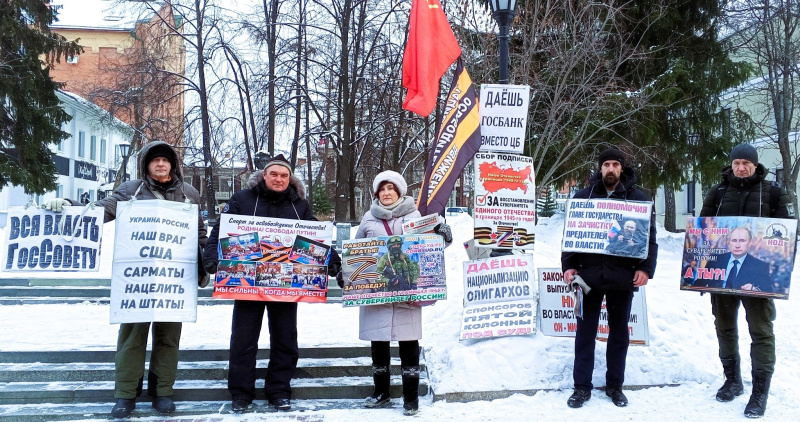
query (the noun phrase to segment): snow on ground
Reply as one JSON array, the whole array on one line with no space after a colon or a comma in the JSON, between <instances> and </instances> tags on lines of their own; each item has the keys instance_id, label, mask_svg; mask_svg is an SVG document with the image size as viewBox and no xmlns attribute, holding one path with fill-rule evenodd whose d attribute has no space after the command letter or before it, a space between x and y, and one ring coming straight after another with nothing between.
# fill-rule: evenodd
<instances>
[{"instance_id":1,"label":"snow on ground","mask_svg":"<svg viewBox=\"0 0 800 422\"><path fill-rule=\"evenodd\" d=\"M458 341L463 297L462 264L467 258L461 243L471 237L472 219L465 215L447 218L454 231L454 244L446 250L448 299L423 309L424 327L423 344L432 387L436 393L536 389L549 389L531 397L520 395L498 400L468 403L430 403L430 396L424 400L421 418L427 420L516 420L540 417L588 419L601 410L604 420L661 420L665 418L680 420L741 420L750 389L749 341L743 309L740 314L740 346L745 394L730 403L719 403L713 398L723 379L708 296L678 290L683 236L669 233L658 227L659 255L655 278L646 286L650 337L650 346L630 346L627 360L626 385L677 385L626 391L631 403L628 408L618 409L598 389L583 409L567 409L566 402L572 388L573 339L536 335L478 340ZM74 305L42 305L0 306L0 320L14 323L0 324L0 351L115 349L117 327L108 324L108 306L85 303ZM800 299L793 297L788 300L776 300L778 316L775 325L778 358L765 420L800 420L800 335L800 311L797 304ZM300 347L367 345L357 337L357 309L334 304L300 304L298 327ZM199 306L197 324L183 324L182 348L224 349L228 347L230 328L231 305ZM535 266L540 267L560 267L559 251L563 219L562 215L540 220L536 236ZM303 420L348 421L380 418L387 421L406 420L396 408L379 410L329 410L303 414ZM605 343L597 342L594 386L604 387ZM264 416L260 415L218 417L222 420L250 421ZM266 324L259 343L262 348L269 346ZM279 420L297 420L302 416L270 414ZM796 268L792 282L799 284L800 273ZM108 223L104 234L111 244ZM1 277L20 277L4 273Z\"/></svg>"}]
</instances>

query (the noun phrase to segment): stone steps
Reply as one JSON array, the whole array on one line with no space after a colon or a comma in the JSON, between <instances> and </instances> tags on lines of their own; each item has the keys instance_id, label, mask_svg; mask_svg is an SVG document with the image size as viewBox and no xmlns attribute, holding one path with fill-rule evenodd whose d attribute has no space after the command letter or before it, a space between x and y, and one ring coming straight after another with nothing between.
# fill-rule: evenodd
<instances>
[{"instance_id":1,"label":"stone steps","mask_svg":"<svg viewBox=\"0 0 800 422\"><path fill-rule=\"evenodd\" d=\"M59 352L0 352L0 421L21 421L58 420L107 418L114 401L114 350L80 350ZM294 411L310 410L359 408L363 399L372 392L370 347L330 347L326 348L302 348L295 377L292 381ZM230 413L230 398L227 388L228 350L182 350L173 397L178 407L178 415ZM269 357L269 350L259 350L257 357L256 407L253 411L259 413L273 412L272 408L266 405L263 390L263 381ZM392 360L392 396L402 397L399 357ZM145 393L139 399L135 416L157 416L150 406L145 383ZM420 385L420 395L428 395L427 375L423 361ZM393 346L392 353L396 357L399 351ZM400 406L402 402L399 398L394 406Z\"/></svg>"}]
</instances>

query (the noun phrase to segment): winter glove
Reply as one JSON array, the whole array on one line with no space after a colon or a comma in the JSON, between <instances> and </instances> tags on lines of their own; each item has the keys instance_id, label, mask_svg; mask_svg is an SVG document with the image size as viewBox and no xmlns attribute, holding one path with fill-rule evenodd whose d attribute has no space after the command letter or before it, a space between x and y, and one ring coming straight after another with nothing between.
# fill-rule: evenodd
<instances>
[{"instance_id":1,"label":"winter glove","mask_svg":"<svg viewBox=\"0 0 800 422\"><path fill-rule=\"evenodd\" d=\"M336 275L336 277L337 283L340 288L343 288L344 286L344 281L343 272L339 271Z\"/></svg>"},{"instance_id":2,"label":"winter glove","mask_svg":"<svg viewBox=\"0 0 800 422\"><path fill-rule=\"evenodd\" d=\"M55 212L62 212L64 206L72 206L71 202L63 198L54 198L56 199L49 200L43 203L41 206L43 209Z\"/></svg>"},{"instance_id":3,"label":"winter glove","mask_svg":"<svg viewBox=\"0 0 800 422\"><path fill-rule=\"evenodd\" d=\"M328 274L329 276L338 277L341 272L341 262L339 261L333 261L329 263L328 268Z\"/></svg>"},{"instance_id":4,"label":"winter glove","mask_svg":"<svg viewBox=\"0 0 800 422\"><path fill-rule=\"evenodd\" d=\"M209 274L213 274L217 272L218 261L214 260L206 260L208 261L204 261L203 266L204 270Z\"/></svg>"},{"instance_id":5,"label":"winter glove","mask_svg":"<svg viewBox=\"0 0 800 422\"><path fill-rule=\"evenodd\" d=\"M434 227L434 232L442 236L447 243L451 243L453 239L452 238L452 232L450 226L445 223L441 223Z\"/></svg>"}]
</instances>

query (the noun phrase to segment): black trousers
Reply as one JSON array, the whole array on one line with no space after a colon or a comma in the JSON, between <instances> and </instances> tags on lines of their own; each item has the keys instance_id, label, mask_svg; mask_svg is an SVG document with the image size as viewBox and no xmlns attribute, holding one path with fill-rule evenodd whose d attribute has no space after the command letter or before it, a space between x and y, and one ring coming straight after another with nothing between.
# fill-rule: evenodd
<instances>
[{"instance_id":1,"label":"black trousers","mask_svg":"<svg viewBox=\"0 0 800 422\"><path fill-rule=\"evenodd\" d=\"M419 341L415 340L411 341L399 341L399 350L401 366L419 366ZM390 366L390 341L371 341L371 348L372 361L374 366Z\"/></svg>"},{"instance_id":2,"label":"black trousers","mask_svg":"<svg viewBox=\"0 0 800 422\"><path fill-rule=\"evenodd\" d=\"M577 318L577 329L575 343L575 356L573 373L574 385L575 389L592 390L592 379L596 340L603 298L605 296L609 331L606 358L607 363L606 382L606 387L619 387L623 386L627 353L629 342L628 320L630 316L633 292L625 290L603 290L594 287L590 293L584 295L583 312L583 318Z\"/></svg>"},{"instance_id":3,"label":"black trousers","mask_svg":"<svg viewBox=\"0 0 800 422\"><path fill-rule=\"evenodd\" d=\"M270 341L270 357L265 380L265 392L268 400L283 398L291 398L290 382L295 372L299 355L297 337L297 303L279 302L268 302L235 300L233 312L228 381L228 388L233 400L241 399L252 401L255 397L256 357L265 308L267 312Z\"/></svg>"}]
</instances>

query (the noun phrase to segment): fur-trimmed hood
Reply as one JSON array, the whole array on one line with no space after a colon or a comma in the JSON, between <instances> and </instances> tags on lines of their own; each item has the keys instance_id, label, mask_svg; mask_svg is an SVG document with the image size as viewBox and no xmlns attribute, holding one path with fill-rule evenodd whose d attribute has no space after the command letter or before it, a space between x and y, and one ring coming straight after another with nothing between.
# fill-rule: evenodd
<instances>
[{"instance_id":1,"label":"fur-trimmed hood","mask_svg":"<svg viewBox=\"0 0 800 422\"><path fill-rule=\"evenodd\" d=\"M305 188L302 182L293 173L290 177L289 185L294 187L300 199L306 199L306 193ZM259 182L263 180L263 170L258 170L251 173L247 182L247 187L252 188L256 186Z\"/></svg>"}]
</instances>

